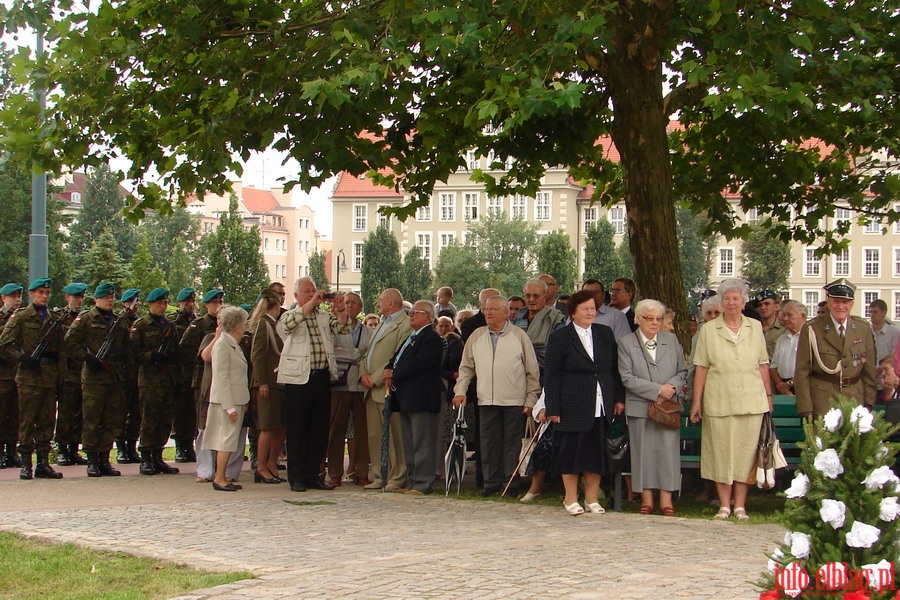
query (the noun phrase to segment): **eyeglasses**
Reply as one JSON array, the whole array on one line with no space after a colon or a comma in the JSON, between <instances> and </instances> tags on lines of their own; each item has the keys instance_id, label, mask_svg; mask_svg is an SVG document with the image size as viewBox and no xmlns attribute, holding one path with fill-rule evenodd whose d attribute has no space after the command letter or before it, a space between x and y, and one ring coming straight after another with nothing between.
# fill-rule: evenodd
<instances>
[{"instance_id":1,"label":"eyeglasses","mask_svg":"<svg viewBox=\"0 0 900 600\"><path fill-rule=\"evenodd\" d=\"M413 316L417 314L428 314L429 311L419 310L415 309L411 309L407 314L410 316Z\"/></svg>"},{"instance_id":2,"label":"eyeglasses","mask_svg":"<svg viewBox=\"0 0 900 600\"><path fill-rule=\"evenodd\" d=\"M644 319L645 321L652 322L662 322L664 318L660 317L653 317L645 315L642 315L640 318Z\"/></svg>"}]
</instances>

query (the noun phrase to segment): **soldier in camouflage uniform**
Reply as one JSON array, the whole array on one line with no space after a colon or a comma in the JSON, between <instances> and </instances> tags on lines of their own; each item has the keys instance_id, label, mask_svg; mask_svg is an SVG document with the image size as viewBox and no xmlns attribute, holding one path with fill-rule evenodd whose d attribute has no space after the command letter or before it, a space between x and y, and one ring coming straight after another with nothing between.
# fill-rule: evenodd
<instances>
[{"instance_id":1,"label":"soldier in camouflage uniform","mask_svg":"<svg viewBox=\"0 0 900 600\"><path fill-rule=\"evenodd\" d=\"M60 314L48 308L52 281L48 278L34 280L29 287L30 305L17 310L7 323L0 337L0 357L7 361L16 361L20 363L16 378L19 396L19 440L18 451L22 463L20 479L44 478L59 479L64 475L55 471L49 463L49 455L55 422L57 389L60 380L62 335L59 324ZM37 453L37 464L32 475L32 452ZM36 356L36 350L42 343L47 345L41 356Z\"/></svg>"},{"instance_id":2,"label":"soldier in camouflage uniform","mask_svg":"<svg viewBox=\"0 0 900 600\"><path fill-rule=\"evenodd\" d=\"M82 399L81 376L82 363L62 353L64 368L61 374L61 386L58 402L55 440L57 445L57 464L61 466L86 465L87 461L78 453L82 430ZM66 332L81 311L87 286L83 283L73 283L62 289L67 305L62 315L63 327ZM64 332L59 333L64 337Z\"/></svg>"},{"instance_id":3,"label":"soldier in camouflage uniform","mask_svg":"<svg viewBox=\"0 0 900 600\"><path fill-rule=\"evenodd\" d=\"M21 462L18 457L17 452L19 417L18 396L15 380L18 367L18 362L0 359L0 468L21 468ZM0 308L0 332L16 310L20 307L22 296L23 286L13 283L9 283L0 288L0 300L2 304Z\"/></svg>"},{"instance_id":4,"label":"soldier in camouflage uniform","mask_svg":"<svg viewBox=\"0 0 900 600\"><path fill-rule=\"evenodd\" d=\"M180 463L196 462L196 453L194 449L194 442L197 435L197 406L191 384L196 357L190 361L179 360L175 392L174 414L172 426L172 436L176 446L175 462ZM179 311L169 317L175 327L176 347L182 338L185 332L196 317L195 310L196 291L192 288L184 288L178 293L176 300L179 305Z\"/></svg>"},{"instance_id":5,"label":"soldier in camouflage uniform","mask_svg":"<svg viewBox=\"0 0 900 600\"><path fill-rule=\"evenodd\" d=\"M193 392L195 411L200 411L200 391L204 367L203 362L199 355L200 344L207 333L214 333L217 326L217 315L223 304L224 290L213 289L206 292L202 300L208 312L201 317L194 319L181 338L179 348L182 357L181 366L192 373L191 385Z\"/></svg>"},{"instance_id":6,"label":"soldier in camouflage uniform","mask_svg":"<svg viewBox=\"0 0 900 600\"><path fill-rule=\"evenodd\" d=\"M124 407L121 416L121 421L116 439L117 454L116 463L121 464L139 464L141 460L137 452L137 443L140 433L142 415L141 414L138 384L138 369L128 369L123 399ZM141 291L135 288L129 288L122 293L121 301L123 305L129 305L140 295ZM135 309L129 312L126 325L129 330L137 319L137 304Z\"/></svg>"},{"instance_id":7,"label":"soldier in camouflage uniform","mask_svg":"<svg viewBox=\"0 0 900 600\"><path fill-rule=\"evenodd\" d=\"M139 369L138 383L142 417L139 449L141 457L140 473L144 475L167 474L177 474L180 470L170 466L162 460L162 453L170 434L173 415L174 394L179 357L174 336L176 329L166 318L169 293L165 288L155 288L147 295L149 314L135 321L130 334L134 353Z\"/></svg>"},{"instance_id":8,"label":"soldier in camouflage uniform","mask_svg":"<svg viewBox=\"0 0 900 600\"><path fill-rule=\"evenodd\" d=\"M129 371L133 369L129 337L130 311L136 308L137 298L127 305L122 315L117 315L112 311L115 302L114 287L109 283L102 283L96 287L94 295L95 306L77 317L65 336L66 354L84 362L82 373L83 405L83 445L88 457L87 476L92 477L117 476L121 473L110 465L109 454L121 424L124 401L123 395Z\"/></svg>"}]
</instances>

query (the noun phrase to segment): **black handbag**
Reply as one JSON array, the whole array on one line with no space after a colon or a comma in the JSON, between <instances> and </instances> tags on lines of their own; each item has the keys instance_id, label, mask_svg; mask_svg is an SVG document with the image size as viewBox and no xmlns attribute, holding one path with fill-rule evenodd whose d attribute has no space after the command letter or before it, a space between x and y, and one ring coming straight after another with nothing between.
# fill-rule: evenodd
<instances>
[{"instance_id":1,"label":"black handbag","mask_svg":"<svg viewBox=\"0 0 900 600\"><path fill-rule=\"evenodd\" d=\"M606 451L608 468L611 473L627 472L630 468L630 448L626 421L624 416L620 415L615 417L610 424L606 441Z\"/></svg>"}]
</instances>

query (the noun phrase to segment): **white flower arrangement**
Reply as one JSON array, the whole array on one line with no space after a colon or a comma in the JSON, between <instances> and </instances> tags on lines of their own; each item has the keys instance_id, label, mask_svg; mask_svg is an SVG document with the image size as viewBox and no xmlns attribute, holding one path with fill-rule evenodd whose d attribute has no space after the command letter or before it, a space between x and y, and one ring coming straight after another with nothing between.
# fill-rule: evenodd
<instances>
[{"instance_id":1,"label":"white flower arrangement","mask_svg":"<svg viewBox=\"0 0 900 600\"><path fill-rule=\"evenodd\" d=\"M869 548L878 541L881 531L877 528L859 521L855 521L846 536L847 545L854 548Z\"/></svg>"},{"instance_id":2,"label":"white flower arrangement","mask_svg":"<svg viewBox=\"0 0 900 600\"><path fill-rule=\"evenodd\" d=\"M844 502L830 499L823 499L820 511L820 515L823 521L829 524L835 529L840 529L844 525L846 513L846 506Z\"/></svg>"},{"instance_id":3,"label":"white flower arrangement","mask_svg":"<svg viewBox=\"0 0 900 600\"><path fill-rule=\"evenodd\" d=\"M804 558L809 555L811 544L811 536L808 534L800 532L790 532L785 535L784 541L785 545L790 547L790 553L795 558Z\"/></svg>"},{"instance_id":4,"label":"white flower arrangement","mask_svg":"<svg viewBox=\"0 0 900 600\"><path fill-rule=\"evenodd\" d=\"M798 473L792 481L790 487L785 492L786 498L800 498L805 496L808 492L810 482L809 477L802 473Z\"/></svg>"},{"instance_id":5,"label":"white flower arrangement","mask_svg":"<svg viewBox=\"0 0 900 600\"><path fill-rule=\"evenodd\" d=\"M817 583L821 582L824 587L829 590L834 590L841 589L844 585L847 579L847 569L844 563L840 562L830 562L822 566L817 572Z\"/></svg>"},{"instance_id":6,"label":"white flower arrangement","mask_svg":"<svg viewBox=\"0 0 900 600\"><path fill-rule=\"evenodd\" d=\"M861 482L870 491L882 489L886 483L899 484L900 480L888 466L882 466L875 469Z\"/></svg>"},{"instance_id":7,"label":"white flower arrangement","mask_svg":"<svg viewBox=\"0 0 900 600\"><path fill-rule=\"evenodd\" d=\"M836 450L832 448L828 448L819 452L816 456L814 462L814 467L821 472L827 477L831 479L835 479L844 472L844 468L842 464L839 456Z\"/></svg>"},{"instance_id":8,"label":"white flower arrangement","mask_svg":"<svg viewBox=\"0 0 900 600\"><path fill-rule=\"evenodd\" d=\"M843 418L842 411L837 408L832 408L824 415L824 428L828 431L833 433L843 425Z\"/></svg>"},{"instance_id":9,"label":"white flower arrangement","mask_svg":"<svg viewBox=\"0 0 900 600\"><path fill-rule=\"evenodd\" d=\"M850 423L858 425L858 430L860 434L865 434L871 432L874 428L873 424L874 420L874 416L870 410L863 406L858 406L851 412L850 419Z\"/></svg>"},{"instance_id":10,"label":"white flower arrangement","mask_svg":"<svg viewBox=\"0 0 900 600\"><path fill-rule=\"evenodd\" d=\"M879 507L880 516L878 517L883 521L890 522L895 520L900 514L900 505L898 505L898 499L895 495L890 497L887 497L881 500Z\"/></svg>"}]
</instances>

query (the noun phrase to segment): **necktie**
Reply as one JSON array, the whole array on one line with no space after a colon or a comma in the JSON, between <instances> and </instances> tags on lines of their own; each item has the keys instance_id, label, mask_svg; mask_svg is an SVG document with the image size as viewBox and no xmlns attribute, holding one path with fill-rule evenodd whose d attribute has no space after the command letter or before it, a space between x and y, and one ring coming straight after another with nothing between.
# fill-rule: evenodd
<instances>
[{"instance_id":1,"label":"necktie","mask_svg":"<svg viewBox=\"0 0 900 600\"><path fill-rule=\"evenodd\" d=\"M412 342L416 334L416 331L409 336L400 349L397 354L395 363L399 360L402 355L407 348Z\"/></svg>"},{"instance_id":2,"label":"necktie","mask_svg":"<svg viewBox=\"0 0 900 600\"><path fill-rule=\"evenodd\" d=\"M655 340L646 340L645 344L648 350L655 350L657 346L657 341Z\"/></svg>"},{"instance_id":3,"label":"necktie","mask_svg":"<svg viewBox=\"0 0 900 600\"><path fill-rule=\"evenodd\" d=\"M840 339L843 341L845 336L844 333L844 326L842 325L840 325L838 330Z\"/></svg>"}]
</instances>

